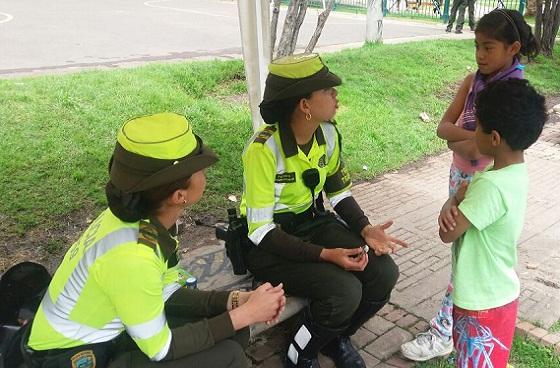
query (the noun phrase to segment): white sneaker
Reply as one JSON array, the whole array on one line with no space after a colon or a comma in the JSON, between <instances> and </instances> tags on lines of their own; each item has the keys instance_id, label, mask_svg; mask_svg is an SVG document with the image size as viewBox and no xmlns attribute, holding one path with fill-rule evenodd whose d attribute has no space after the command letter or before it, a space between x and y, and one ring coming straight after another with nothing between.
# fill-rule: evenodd
<instances>
[{"instance_id":1,"label":"white sneaker","mask_svg":"<svg viewBox=\"0 0 560 368\"><path fill-rule=\"evenodd\" d=\"M434 332L431 329L426 332L418 334L415 339L401 345L401 353L407 358L414 361L425 361L436 357L449 355L453 350L453 340L450 338L441 337L439 334Z\"/></svg>"}]
</instances>

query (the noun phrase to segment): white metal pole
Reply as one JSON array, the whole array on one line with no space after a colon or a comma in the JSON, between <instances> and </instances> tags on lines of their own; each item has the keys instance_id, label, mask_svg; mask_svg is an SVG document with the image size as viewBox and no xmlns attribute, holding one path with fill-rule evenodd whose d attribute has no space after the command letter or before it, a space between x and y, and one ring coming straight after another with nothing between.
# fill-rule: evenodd
<instances>
[{"instance_id":1,"label":"white metal pole","mask_svg":"<svg viewBox=\"0 0 560 368\"><path fill-rule=\"evenodd\" d=\"M383 17L382 0L368 0L367 10L366 27L366 42L382 42L383 21Z\"/></svg>"},{"instance_id":2,"label":"white metal pole","mask_svg":"<svg viewBox=\"0 0 560 368\"><path fill-rule=\"evenodd\" d=\"M242 44L244 64L253 124L253 129L256 130L263 122L258 108L263 96L266 77L268 73L267 67L270 61L270 9L269 0L238 0L238 7Z\"/></svg>"}]
</instances>

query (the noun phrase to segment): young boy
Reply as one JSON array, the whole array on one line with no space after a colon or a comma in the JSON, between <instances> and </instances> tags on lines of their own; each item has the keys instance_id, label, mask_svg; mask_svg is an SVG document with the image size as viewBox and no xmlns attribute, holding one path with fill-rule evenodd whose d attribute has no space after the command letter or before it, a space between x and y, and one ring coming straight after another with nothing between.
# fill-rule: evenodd
<instances>
[{"instance_id":1,"label":"young boy","mask_svg":"<svg viewBox=\"0 0 560 368\"><path fill-rule=\"evenodd\" d=\"M475 133L476 144L481 153L493 157L495 163L483 171L475 174L470 185L445 203L438 221L440 226L439 235L445 243L457 241L453 249L453 277L454 283L453 338L457 355L457 367L487 367L506 368L514 333L520 287L519 280L514 269L517 262L516 246L523 227L528 187L527 167L524 161L524 151L536 141L541 133L546 119L544 97L540 95L525 80L511 79L490 83L476 98L476 111L477 125Z\"/></svg>"}]
</instances>

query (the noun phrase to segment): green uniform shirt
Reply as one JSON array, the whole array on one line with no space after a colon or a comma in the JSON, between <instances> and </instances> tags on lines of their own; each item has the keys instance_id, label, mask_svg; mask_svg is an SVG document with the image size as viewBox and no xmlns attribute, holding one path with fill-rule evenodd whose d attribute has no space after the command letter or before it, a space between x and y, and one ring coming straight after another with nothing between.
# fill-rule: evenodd
<instances>
[{"instance_id":1,"label":"green uniform shirt","mask_svg":"<svg viewBox=\"0 0 560 368\"><path fill-rule=\"evenodd\" d=\"M29 346L36 350L68 348L85 344L103 342L113 339L125 329L144 353L153 360L162 360L169 351L172 337L164 311L164 301L185 283L185 273L177 267L168 268L166 260L176 251L177 241L169 235L166 242L162 240L156 225L145 221L133 223L121 222L108 208L93 222L77 242L72 245L55 274L36 315L29 340Z\"/></svg>"},{"instance_id":2,"label":"green uniform shirt","mask_svg":"<svg viewBox=\"0 0 560 368\"><path fill-rule=\"evenodd\" d=\"M319 170L320 180L315 191L315 197L324 189L333 207L343 199L352 195L349 189L351 185L350 178L341 157L339 134L333 123L325 122L316 130L309 153L305 154L298 146L289 126L276 124L263 126L250 140L243 154L244 178L244 191L240 210L247 218L249 229L249 237L254 244L258 245L268 232L275 228L273 217L275 213L292 212L298 214L310 208L313 201L310 189L306 187L302 179L302 174L306 169L315 168Z\"/></svg>"},{"instance_id":3,"label":"green uniform shirt","mask_svg":"<svg viewBox=\"0 0 560 368\"><path fill-rule=\"evenodd\" d=\"M526 165L524 163L511 165L499 170L488 169L482 172L476 173L459 208L472 225L459 240L453 248L453 302L459 307L470 310L483 310L502 306L518 298L520 291L520 283L514 268L517 263L517 244L523 227L528 191L528 178Z\"/></svg>"}]
</instances>

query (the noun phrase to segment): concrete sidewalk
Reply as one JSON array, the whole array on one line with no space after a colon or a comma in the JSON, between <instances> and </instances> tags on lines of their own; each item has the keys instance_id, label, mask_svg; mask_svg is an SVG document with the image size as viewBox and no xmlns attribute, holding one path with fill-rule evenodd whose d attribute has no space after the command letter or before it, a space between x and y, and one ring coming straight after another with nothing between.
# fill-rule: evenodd
<instances>
[{"instance_id":1,"label":"concrete sidewalk","mask_svg":"<svg viewBox=\"0 0 560 368\"><path fill-rule=\"evenodd\" d=\"M386 219L395 219L391 232L409 243L411 247L401 250L394 258L400 267L401 275L391 299L391 303L362 327L353 338L355 344L359 347L369 367L411 367L413 363L402 359L398 352L401 344L413 338L416 333L424 330L439 306L450 278L451 248L438 240L437 215L447 196L447 180L451 154L446 152L415 163L395 172L383 175L370 182L364 182L354 186L353 193L371 220L378 223ZM517 328L525 331L533 328L532 337L560 350L560 334L548 334L546 330L560 318L560 187L560 120L556 114L556 121L549 124L539 141L526 154L530 178L530 193L525 227L519 246L519 260L518 273L522 281L519 320L533 322L533 325L521 324ZM191 269L204 280L199 284L204 288L225 287L237 284L239 280L225 272L229 265L222 248L218 246L213 248L202 248L189 255ZM258 338L249 351L255 367L282 367L283 349L287 343L281 341L283 335L277 331ZM322 356L322 367L333 367L332 362Z\"/></svg>"}]
</instances>

